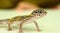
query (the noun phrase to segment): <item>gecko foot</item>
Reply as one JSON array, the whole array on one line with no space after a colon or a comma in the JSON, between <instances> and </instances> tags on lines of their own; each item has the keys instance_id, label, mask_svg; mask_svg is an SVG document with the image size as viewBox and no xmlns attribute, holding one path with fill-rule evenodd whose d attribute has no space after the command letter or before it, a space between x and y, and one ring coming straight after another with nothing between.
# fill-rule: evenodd
<instances>
[{"instance_id":1,"label":"gecko foot","mask_svg":"<svg viewBox=\"0 0 60 33\"><path fill-rule=\"evenodd\" d=\"M40 32L40 30L37 31Z\"/></svg>"},{"instance_id":2,"label":"gecko foot","mask_svg":"<svg viewBox=\"0 0 60 33\"><path fill-rule=\"evenodd\" d=\"M8 29L8 31L12 31L12 29Z\"/></svg>"},{"instance_id":3,"label":"gecko foot","mask_svg":"<svg viewBox=\"0 0 60 33\"><path fill-rule=\"evenodd\" d=\"M40 32L42 30L39 29L36 31Z\"/></svg>"}]
</instances>

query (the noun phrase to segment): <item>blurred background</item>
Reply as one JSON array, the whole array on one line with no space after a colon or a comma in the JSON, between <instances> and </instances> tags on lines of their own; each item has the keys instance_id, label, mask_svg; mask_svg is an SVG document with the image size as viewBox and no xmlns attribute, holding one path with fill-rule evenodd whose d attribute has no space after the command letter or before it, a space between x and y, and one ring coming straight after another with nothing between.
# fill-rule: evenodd
<instances>
[{"instance_id":1,"label":"blurred background","mask_svg":"<svg viewBox=\"0 0 60 33\"><path fill-rule=\"evenodd\" d=\"M38 6L42 8L55 8L60 4L60 0L23 0L24 1L29 1L27 2L31 1L33 4L33 2L37 3ZM0 0L0 9L12 9L16 7L17 5L21 0Z\"/></svg>"}]
</instances>

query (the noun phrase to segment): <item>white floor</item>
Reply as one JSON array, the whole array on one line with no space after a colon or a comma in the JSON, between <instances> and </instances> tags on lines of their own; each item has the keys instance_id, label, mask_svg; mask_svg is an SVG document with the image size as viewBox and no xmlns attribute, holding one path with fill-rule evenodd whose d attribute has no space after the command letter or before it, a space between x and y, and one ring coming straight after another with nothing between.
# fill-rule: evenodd
<instances>
[{"instance_id":1,"label":"white floor","mask_svg":"<svg viewBox=\"0 0 60 33\"><path fill-rule=\"evenodd\" d=\"M35 25L33 23L31 24L24 25L23 29L24 31L24 33L56 33L60 33L60 10L47 10L47 15L44 17L35 21L39 22L38 23L41 30L40 32L37 32L36 29ZM8 11L9 12L5 11L0 11L0 19L3 19L13 17L17 15L19 14L14 13L16 12ZM17 28L15 28L11 31L7 31L7 27L1 27L0 29L0 33L18 33L19 31L19 29ZM27 14L27 13L26 12L26 14Z\"/></svg>"}]
</instances>

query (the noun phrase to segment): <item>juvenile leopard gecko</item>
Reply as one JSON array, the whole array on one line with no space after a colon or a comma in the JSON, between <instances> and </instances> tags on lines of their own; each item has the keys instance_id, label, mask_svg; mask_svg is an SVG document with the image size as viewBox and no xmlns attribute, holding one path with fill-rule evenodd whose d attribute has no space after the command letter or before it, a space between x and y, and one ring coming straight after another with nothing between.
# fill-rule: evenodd
<instances>
[{"instance_id":1,"label":"juvenile leopard gecko","mask_svg":"<svg viewBox=\"0 0 60 33\"><path fill-rule=\"evenodd\" d=\"M40 18L46 15L47 13L45 10L41 9L36 9L38 10L34 10L31 14L26 16L27 15L21 16L17 16L9 19L1 20L0 21L1 24L3 20L4 21L7 22L8 26L8 29L9 31L12 30L11 25L14 21L20 21L19 25L20 23L19 27L20 25L19 29L19 33L22 33L23 32L22 27L23 24L27 22L27 23L32 22L36 25L37 31L41 31L39 29L39 27L36 21L34 20Z\"/></svg>"}]
</instances>

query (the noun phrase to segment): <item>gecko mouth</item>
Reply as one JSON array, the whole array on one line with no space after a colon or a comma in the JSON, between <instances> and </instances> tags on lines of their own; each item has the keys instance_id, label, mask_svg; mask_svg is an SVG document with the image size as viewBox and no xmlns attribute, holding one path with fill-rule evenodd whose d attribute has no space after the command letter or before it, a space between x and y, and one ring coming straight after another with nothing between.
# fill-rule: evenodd
<instances>
[{"instance_id":1,"label":"gecko mouth","mask_svg":"<svg viewBox=\"0 0 60 33\"><path fill-rule=\"evenodd\" d=\"M36 15L38 19L39 18L44 17L46 14L47 13L41 13L43 14L38 14Z\"/></svg>"}]
</instances>

